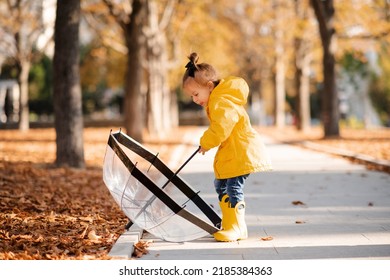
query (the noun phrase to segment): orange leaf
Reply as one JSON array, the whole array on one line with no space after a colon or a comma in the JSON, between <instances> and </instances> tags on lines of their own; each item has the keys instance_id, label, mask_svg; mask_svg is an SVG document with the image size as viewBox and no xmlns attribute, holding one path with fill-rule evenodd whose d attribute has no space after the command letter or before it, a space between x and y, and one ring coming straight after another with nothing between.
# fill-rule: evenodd
<instances>
[{"instance_id":1,"label":"orange leaf","mask_svg":"<svg viewBox=\"0 0 390 280\"><path fill-rule=\"evenodd\" d=\"M295 205L306 205L306 204L298 200L299 201L293 201L292 204Z\"/></svg>"},{"instance_id":2,"label":"orange leaf","mask_svg":"<svg viewBox=\"0 0 390 280\"><path fill-rule=\"evenodd\" d=\"M262 237L261 240L264 241L269 241L273 240L273 237L271 236L265 236L267 237Z\"/></svg>"}]
</instances>

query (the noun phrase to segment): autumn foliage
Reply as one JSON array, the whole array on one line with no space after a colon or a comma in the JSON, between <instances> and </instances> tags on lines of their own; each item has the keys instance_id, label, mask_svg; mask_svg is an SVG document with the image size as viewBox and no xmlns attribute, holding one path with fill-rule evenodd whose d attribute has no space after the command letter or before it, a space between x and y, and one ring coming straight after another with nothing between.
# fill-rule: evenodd
<instances>
[{"instance_id":1,"label":"autumn foliage","mask_svg":"<svg viewBox=\"0 0 390 280\"><path fill-rule=\"evenodd\" d=\"M117 238L122 232L126 221L122 213L113 202L101 179L101 171L96 168L89 168L83 171L69 169L43 168L29 162L21 162L13 163L0 161L0 194L2 198L0 204L1 213L0 218L1 223L0 237L2 241L0 247L0 259L96 259L107 258L107 253Z\"/></svg>"},{"instance_id":2,"label":"autumn foliage","mask_svg":"<svg viewBox=\"0 0 390 280\"><path fill-rule=\"evenodd\" d=\"M123 233L127 220L111 197L102 180L102 171L100 165L103 160L106 140L109 130L99 130L100 137L94 139L96 131L88 134L86 144L86 150L89 155L89 166L83 170L64 168L56 168L47 162L54 157L55 150L54 134L51 130L33 130L28 133L22 133L15 131L1 131L0 178L0 259L107 259L109 251L119 235Z\"/></svg>"}]
</instances>

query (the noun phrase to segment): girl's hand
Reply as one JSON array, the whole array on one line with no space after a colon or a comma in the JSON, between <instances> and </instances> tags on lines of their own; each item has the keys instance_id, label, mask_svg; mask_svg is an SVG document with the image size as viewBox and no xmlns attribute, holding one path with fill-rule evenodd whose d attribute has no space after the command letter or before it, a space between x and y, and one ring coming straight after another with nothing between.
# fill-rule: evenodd
<instances>
[{"instance_id":1,"label":"girl's hand","mask_svg":"<svg viewBox=\"0 0 390 280\"><path fill-rule=\"evenodd\" d=\"M199 152L200 153L203 155L208 151L209 150L207 150L202 147L200 147Z\"/></svg>"}]
</instances>

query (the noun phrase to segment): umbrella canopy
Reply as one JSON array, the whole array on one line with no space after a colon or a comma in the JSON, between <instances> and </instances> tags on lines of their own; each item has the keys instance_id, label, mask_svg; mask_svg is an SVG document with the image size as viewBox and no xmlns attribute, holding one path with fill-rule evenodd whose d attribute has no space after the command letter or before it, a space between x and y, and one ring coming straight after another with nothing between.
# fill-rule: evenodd
<instances>
[{"instance_id":1,"label":"umbrella canopy","mask_svg":"<svg viewBox=\"0 0 390 280\"><path fill-rule=\"evenodd\" d=\"M207 203L177 174L180 169L175 173L171 170L158 158L158 154L154 154L123 132L119 131L114 133L110 133L103 166L103 179L113 198L131 222L157 237L167 241L178 242L193 240L214 233L219 230L221 219Z\"/></svg>"}]
</instances>

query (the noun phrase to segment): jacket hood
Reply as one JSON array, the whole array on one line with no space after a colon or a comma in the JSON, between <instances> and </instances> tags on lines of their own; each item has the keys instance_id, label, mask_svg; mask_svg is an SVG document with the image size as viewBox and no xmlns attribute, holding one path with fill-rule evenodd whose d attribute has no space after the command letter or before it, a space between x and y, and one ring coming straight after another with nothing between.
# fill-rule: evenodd
<instances>
[{"instance_id":1,"label":"jacket hood","mask_svg":"<svg viewBox=\"0 0 390 280\"><path fill-rule=\"evenodd\" d=\"M213 95L225 98L239 105L244 105L247 103L247 99L249 94L249 87L245 80L241 78L237 77L230 76L230 77L221 80L219 84L213 89L211 96Z\"/></svg>"}]
</instances>

